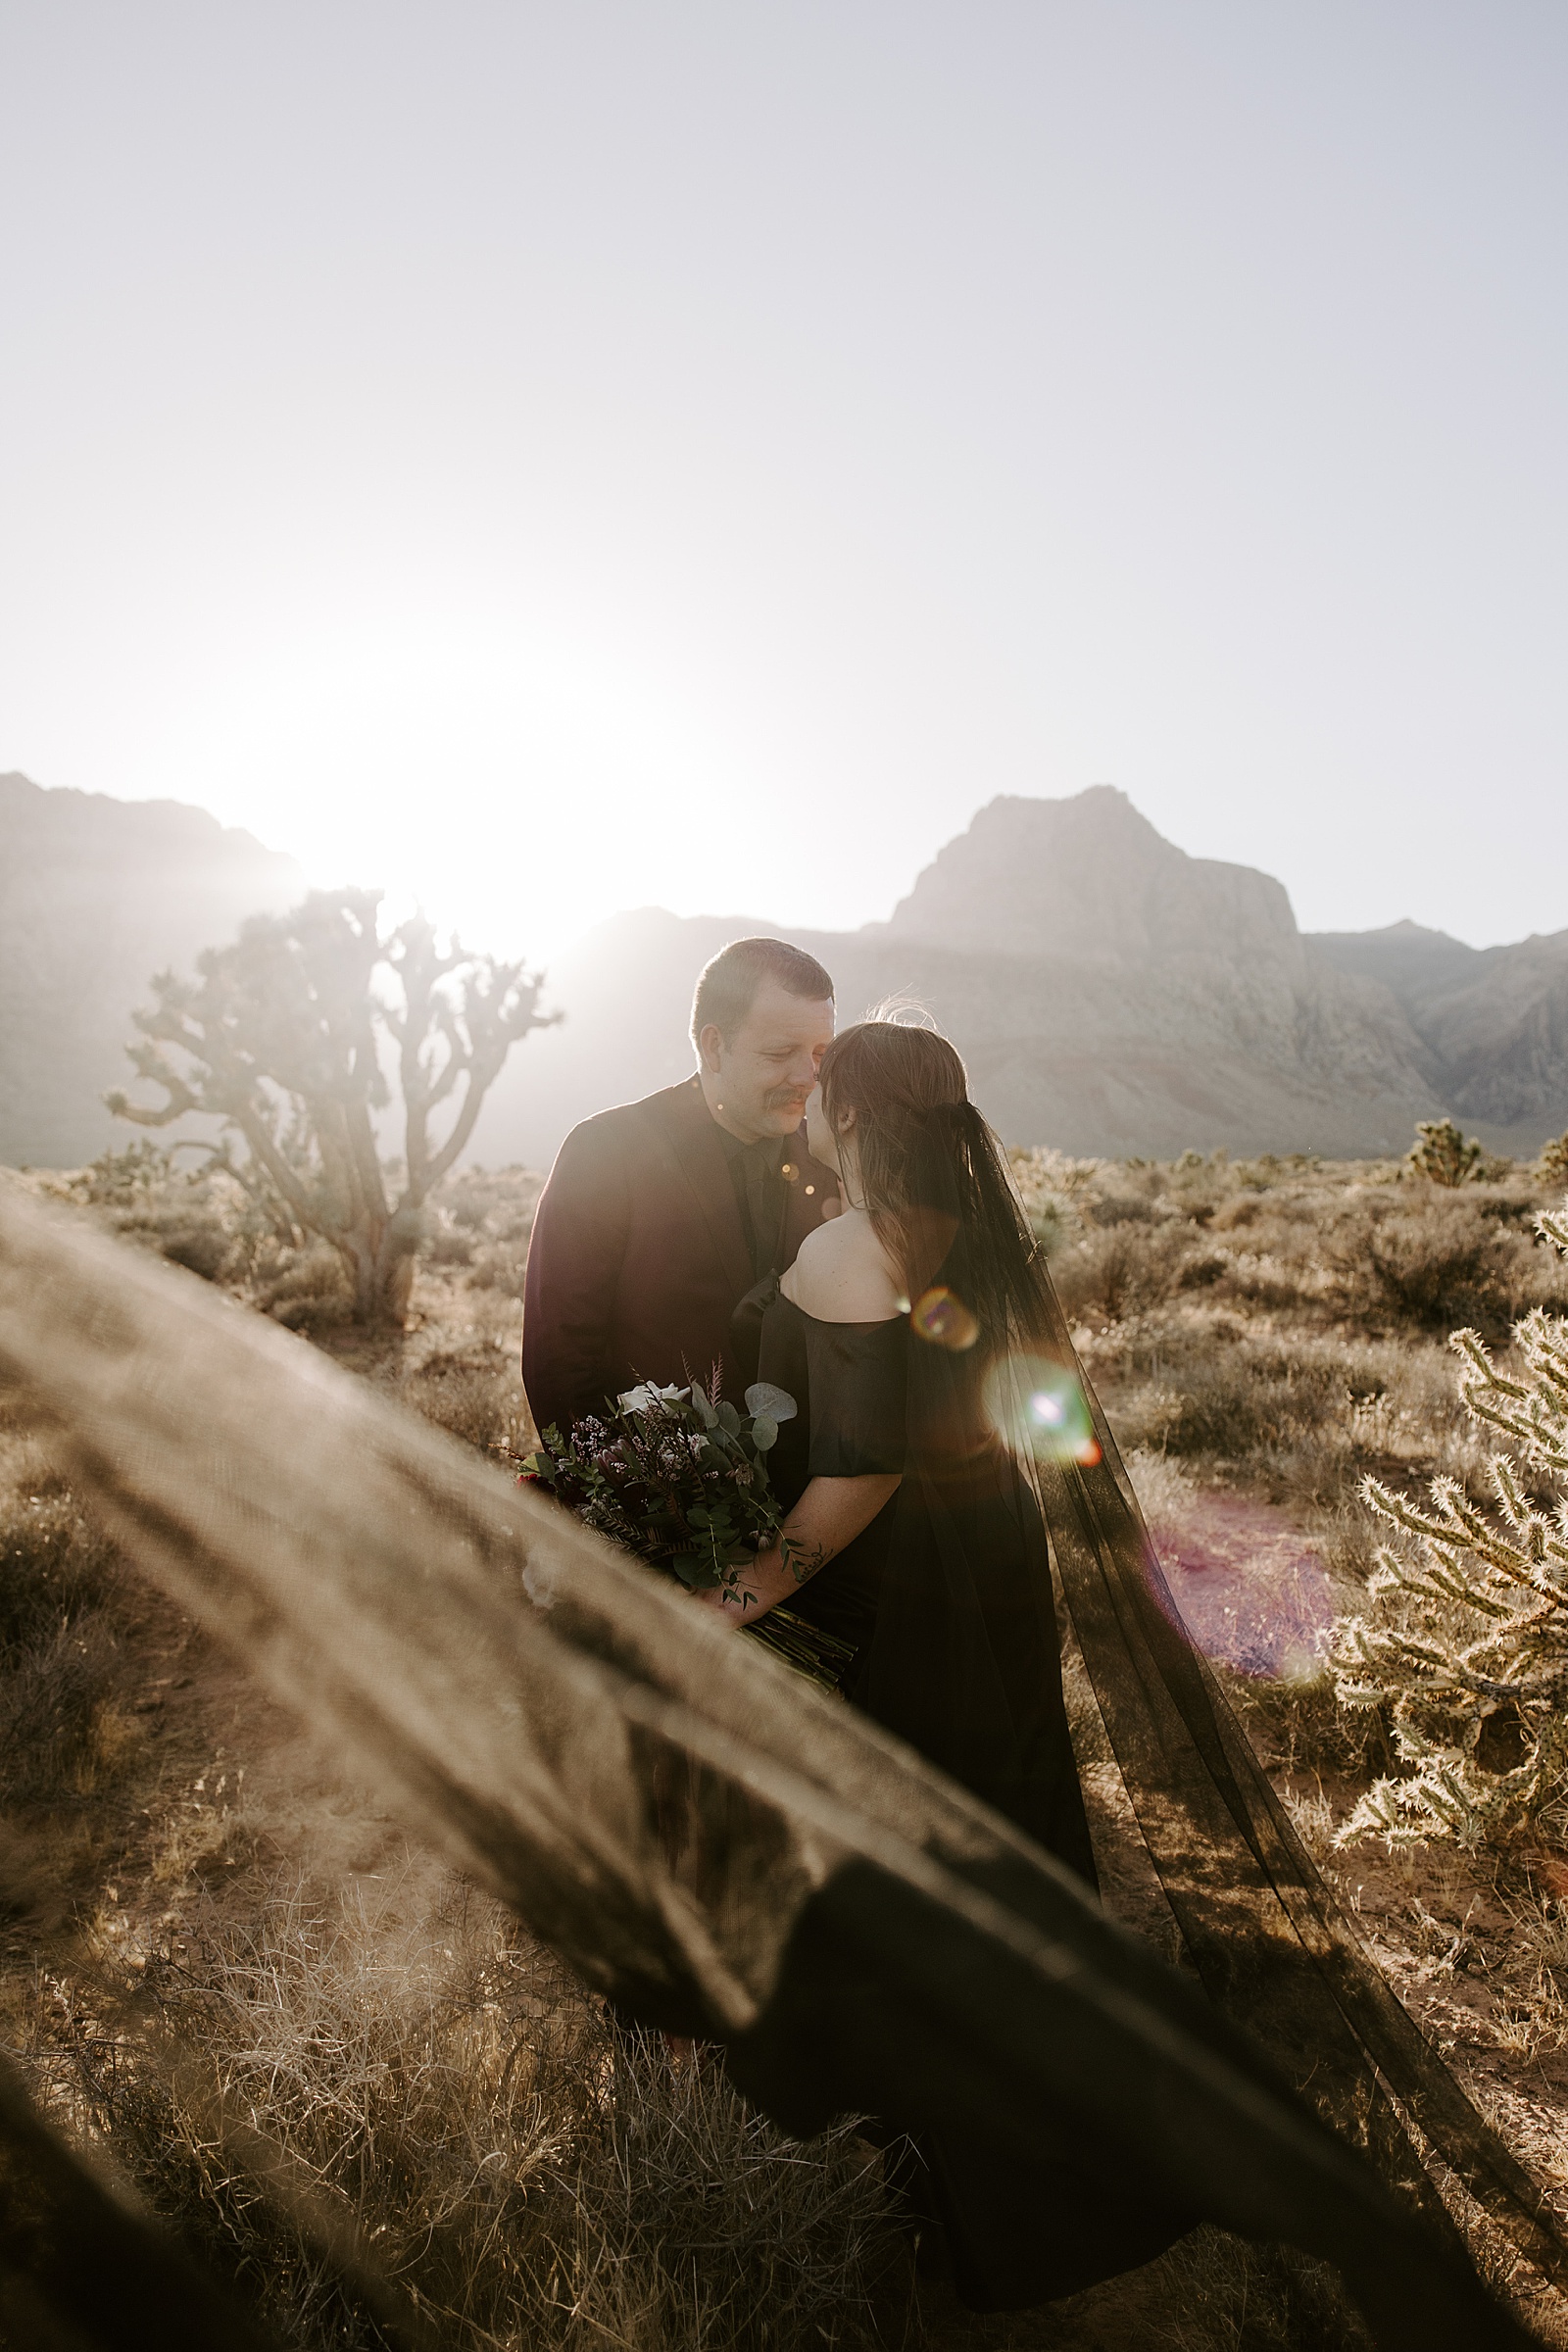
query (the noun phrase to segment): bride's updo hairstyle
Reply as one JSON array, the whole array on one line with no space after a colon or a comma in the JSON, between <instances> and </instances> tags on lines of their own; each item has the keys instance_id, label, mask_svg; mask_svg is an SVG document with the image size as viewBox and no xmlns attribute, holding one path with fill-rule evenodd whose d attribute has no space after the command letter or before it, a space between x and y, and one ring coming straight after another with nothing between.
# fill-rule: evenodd
<instances>
[{"instance_id":1,"label":"bride's updo hairstyle","mask_svg":"<svg viewBox=\"0 0 1568 2352\"><path fill-rule=\"evenodd\" d=\"M826 1049L818 1071L823 1113L836 1136L853 1126L864 1204L880 1241L902 1277L919 1325L921 1300L941 1276L949 1333L933 1329L923 1335L961 1348L984 1337L990 1350L1038 1329L1049 1284L1042 1254L1025 1219L996 1138L968 1097L965 1067L956 1049L933 1029L906 1020L873 1017L842 1031Z\"/></svg>"}]
</instances>

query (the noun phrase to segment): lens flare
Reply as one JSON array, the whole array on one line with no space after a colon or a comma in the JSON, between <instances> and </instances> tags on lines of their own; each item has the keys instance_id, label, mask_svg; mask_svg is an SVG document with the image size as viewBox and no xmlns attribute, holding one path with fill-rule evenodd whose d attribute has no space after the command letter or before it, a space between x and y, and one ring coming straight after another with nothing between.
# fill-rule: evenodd
<instances>
[{"instance_id":1,"label":"lens flare","mask_svg":"<svg viewBox=\"0 0 1568 2352\"><path fill-rule=\"evenodd\" d=\"M1071 1368L1043 1359L1014 1359L997 1367L988 1386L989 1404L995 1425L1014 1451L1094 1467L1102 1457L1083 1387Z\"/></svg>"},{"instance_id":2,"label":"lens flare","mask_svg":"<svg viewBox=\"0 0 1568 2352\"><path fill-rule=\"evenodd\" d=\"M963 1351L974 1346L979 1336L979 1321L958 1295L945 1285L927 1289L916 1300L910 1312L911 1325L916 1335L933 1345L955 1351Z\"/></svg>"}]
</instances>

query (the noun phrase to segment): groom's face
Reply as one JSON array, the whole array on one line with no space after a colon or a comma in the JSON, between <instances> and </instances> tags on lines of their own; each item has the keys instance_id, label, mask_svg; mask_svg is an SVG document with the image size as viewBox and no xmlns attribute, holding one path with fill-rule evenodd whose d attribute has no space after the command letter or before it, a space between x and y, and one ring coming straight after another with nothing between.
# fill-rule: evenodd
<instances>
[{"instance_id":1,"label":"groom's face","mask_svg":"<svg viewBox=\"0 0 1568 2352\"><path fill-rule=\"evenodd\" d=\"M833 1003L799 999L769 980L761 985L749 1012L726 1041L715 1024L704 1028L698 1041L708 1098L719 1122L744 1141L786 1136L799 1128L822 1054L834 1034Z\"/></svg>"}]
</instances>

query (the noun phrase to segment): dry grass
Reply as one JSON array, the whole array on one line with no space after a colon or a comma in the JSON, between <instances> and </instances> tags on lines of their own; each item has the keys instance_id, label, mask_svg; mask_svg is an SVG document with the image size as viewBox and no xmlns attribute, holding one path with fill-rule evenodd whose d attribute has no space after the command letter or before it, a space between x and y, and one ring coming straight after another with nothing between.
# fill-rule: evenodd
<instances>
[{"instance_id":1,"label":"dry grass","mask_svg":"<svg viewBox=\"0 0 1568 2352\"><path fill-rule=\"evenodd\" d=\"M0 1771L10 1808L44 1799L69 1805L91 1798L122 1771L137 1744L134 1719L129 1712L123 1620L126 1581L112 1547L78 1510L38 1446L17 1431L0 1431Z\"/></svg>"},{"instance_id":2,"label":"dry grass","mask_svg":"<svg viewBox=\"0 0 1568 2352\"><path fill-rule=\"evenodd\" d=\"M822 2343L965 2352L1315 2352L1363 2342L1330 2274L1295 2257L1202 2231L1146 2270L1045 2312L977 2323L912 2269L877 2158L850 2127L801 2147L746 2110L716 2064L621 2032L499 1912L391 1838L369 1799L325 1781L237 1682L123 1574L23 1431L0 1432L0 1736L7 1742L9 1821L29 1833L70 1904L65 1936L13 1923L0 2012L46 2092L296 2345L318 2352L393 2340L304 2205L262 2188L220 2138L215 2101L270 2132L327 2212L358 2215L368 2252L456 2345L622 2346L629 2352L815 2352ZM1456 1408L1443 1330L1457 1308L1495 1337L1553 1276L1528 1230L1539 1193L1522 1173L1447 1195L1382 1170L1213 1159L1111 1167L1033 1153L1022 1169L1033 1212L1156 1528L1216 1484L1275 1502L1317 1542L1342 1592L1366 1570L1370 1538L1353 1489L1367 1468L1397 1485L1481 1467ZM1382 1758L1376 1718L1341 1716L1325 1683L1264 1685L1230 1677L1231 1690L1309 1845L1339 1882L1397 1986L1523 2154L1568 2189L1568 1856L1333 1855L1332 1834ZM523 1263L538 1181L517 1171L459 1178L435 1204L407 1333L369 1340L340 1320L333 1269L256 1231L219 1178L194 1188L142 1160L79 1183L74 1196L121 1233L224 1283L482 1450L522 1450L530 1440L516 1363ZM1114 1807L1093 1706L1080 1706L1091 1784Z\"/></svg>"},{"instance_id":3,"label":"dry grass","mask_svg":"<svg viewBox=\"0 0 1568 2352\"><path fill-rule=\"evenodd\" d=\"M726 2344L741 2348L869 2342L880 2282L900 2250L877 2159L847 2124L809 2146L792 2142L746 2109L710 2054L672 2059L662 2039L622 2031L498 1910L432 1867L390 1851L381 1872L332 1887L292 1876L273 1881L256 1914L199 1902L143 1952L119 1944L120 1966L140 1964L140 2037L75 2031L56 2090L216 2268L248 2286L285 2341L314 2346L378 2345L377 2319L309 2231L238 2170L215 2121L220 2109L261 2122L318 2194L359 2216L375 2266L440 2322L440 2340L455 2346ZM193 2056L172 2078L145 2054L149 2019Z\"/></svg>"}]
</instances>

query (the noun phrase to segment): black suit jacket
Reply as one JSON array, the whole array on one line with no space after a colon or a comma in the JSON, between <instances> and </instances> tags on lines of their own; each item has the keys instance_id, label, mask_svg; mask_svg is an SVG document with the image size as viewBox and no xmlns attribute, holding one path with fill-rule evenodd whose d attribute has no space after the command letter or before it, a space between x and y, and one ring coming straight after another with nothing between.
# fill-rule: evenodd
<instances>
[{"instance_id":1,"label":"black suit jacket","mask_svg":"<svg viewBox=\"0 0 1568 2352\"><path fill-rule=\"evenodd\" d=\"M597 1115L576 1127L563 1145L538 1206L526 1272L522 1371L536 1426L564 1428L641 1379L683 1385L695 1377L708 1384L716 1363L725 1395L737 1403L756 1373L756 1336L730 1319L756 1278L720 1135L696 1079ZM808 1156L804 1127L786 1145L787 1181L777 1264L786 1268L838 1193L837 1179Z\"/></svg>"}]
</instances>

